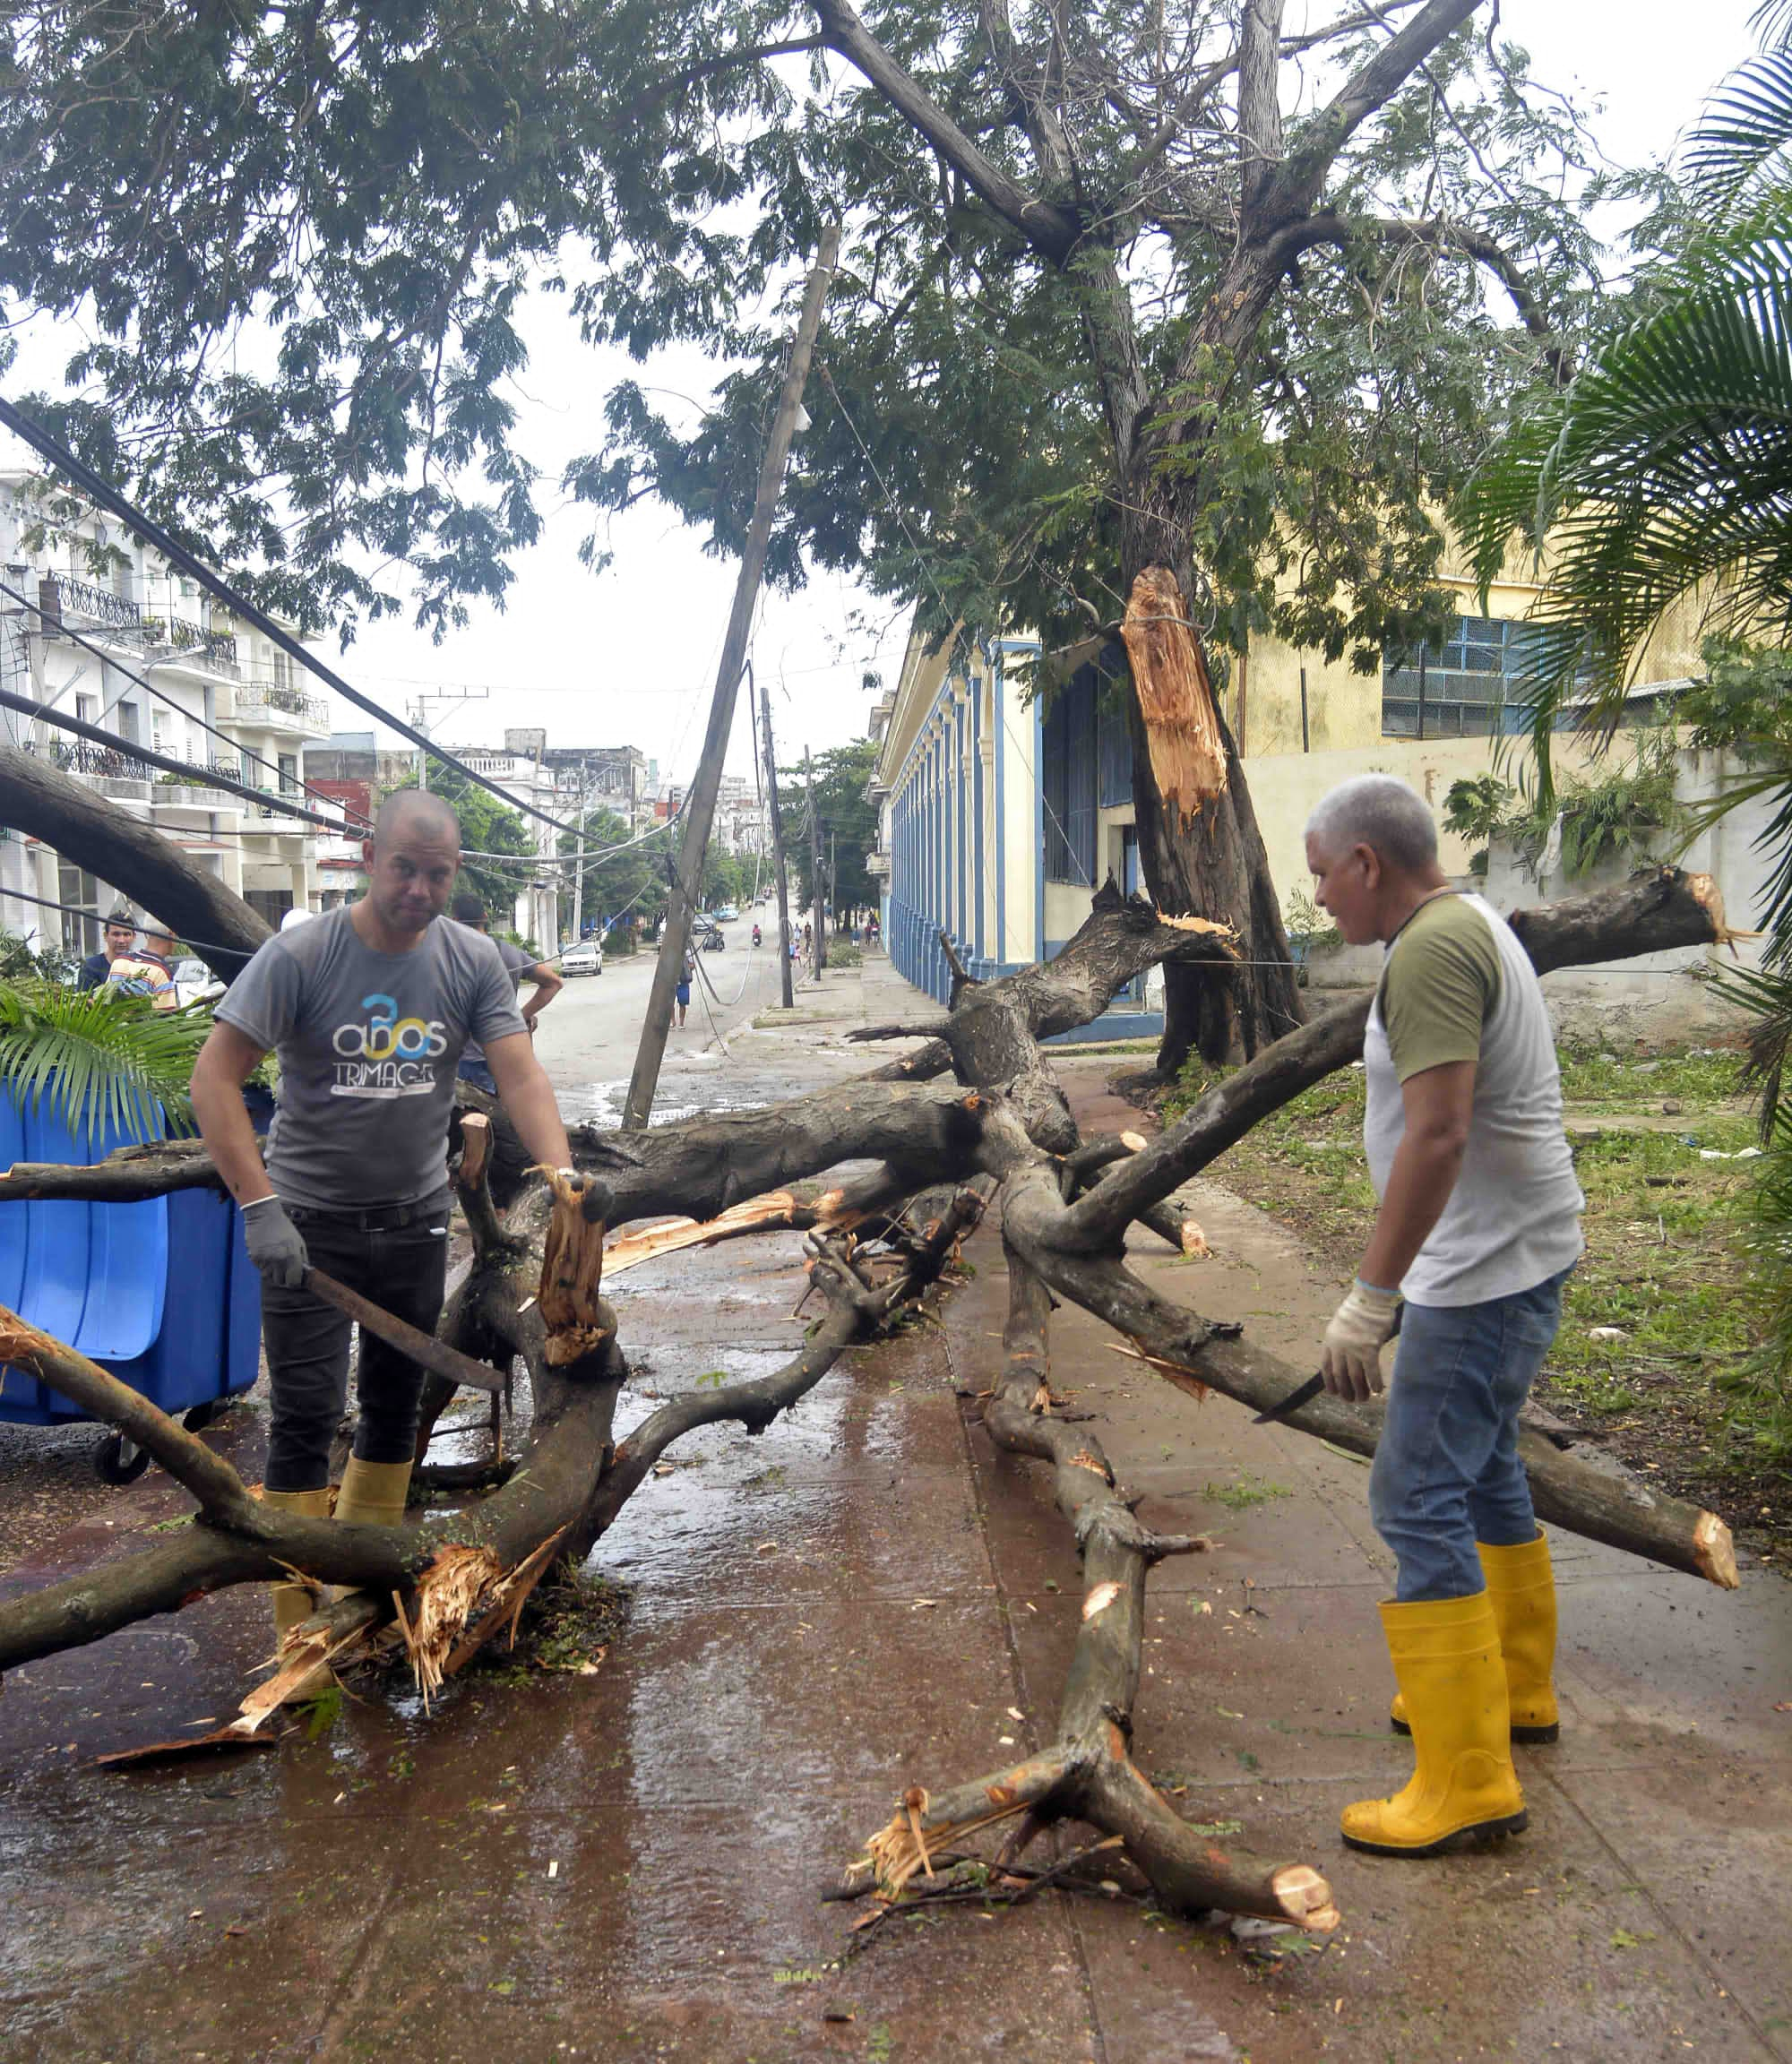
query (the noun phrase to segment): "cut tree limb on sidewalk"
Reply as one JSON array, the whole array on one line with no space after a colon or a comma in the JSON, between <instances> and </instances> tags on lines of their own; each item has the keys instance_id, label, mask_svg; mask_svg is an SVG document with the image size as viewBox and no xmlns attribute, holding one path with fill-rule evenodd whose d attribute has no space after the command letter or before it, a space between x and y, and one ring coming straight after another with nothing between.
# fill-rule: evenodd
<instances>
[{"instance_id":1,"label":"cut tree limb on sidewalk","mask_svg":"<svg viewBox=\"0 0 1792 2064\"><path fill-rule=\"evenodd\" d=\"M1038 1039L1100 1012L1114 990L1158 958L1224 961L1231 948L1219 928L1163 924L1150 907L1107 890L1059 962L964 989L936 1043L954 1071L952 1082L866 1079L763 1112L702 1118L632 1136L627 1150L586 1127L573 1136L578 1178L530 1186L503 1213L487 1193L487 1143L477 1117L464 1120L459 1177L474 1264L436 1329L440 1343L502 1372L521 1362L532 1394L533 1423L522 1464L425 1544L409 1531L289 1518L254 1500L227 1465L124 1387L7 1314L0 1350L142 1443L195 1495L199 1524L154 1550L0 1605L0 1668L85 1641L222 1586L296 1570L311 1580L358 1587L290 1634L277 1674L236 1725L258 1729L320 1660L343 1664L401 1636L427 1692L516 1616L528 1589L553 1563L581 1561L671 1442L699 1425L729 1418L755 1432L938 1277L985 1199L998 1200L1013 1302L986 1426L992 1440L1045 1462L1084 1561L1084 1616L1051 1748L1005 1772L938 1789L911 1782L869 1853L889 1895L976 1827L1015 1822L1018 1841L1070 1815L1118 1838L1163 1903L1184 1911L1218 1904L1322 1931L1337 1919L1325 1881L1304 1862L1247 1870L1200 1839L1132 1762L1129 1742L1145 1578L1154 1560L1202 1544L1155 1536L1132 1517L1098 1442L1050 1410L1048 1291L1099 1315L1170 1382L1262 1406L1301 1375L1139 1282L1122 1260L1127 1227L1146 1223L1185 1248L1199 1241L1175 1191L1251 1126L1360 1049L1362 1011L1346 1008L1302 1028L1222 1083L1158 1141L1081 1138ZM675 1398L618 1439L614 1422L627 1366L602 1289L605 1227L673 1214L683 1223L623 1234L610 1268L689 1243L806 1227L823 1317L800 1352L772 1377ZM1546 1518L1726 1584L1735 1579L1723 1524L1538 1441L1525 1449ZM1521 932L1540 966L1725 940L1722 913L1705 882L1663 869L1615 890L1526 916ZM1362 1453L1374 1447L1374 1418L1323 1398L1288 1423ZM194 1179L186 1148L158 1164L168 1188ZM56 1194L50 1171L30 1170L35 1194ZM71 1195L91 1172L68 1172Z\"/></svg>"}]
</instances>

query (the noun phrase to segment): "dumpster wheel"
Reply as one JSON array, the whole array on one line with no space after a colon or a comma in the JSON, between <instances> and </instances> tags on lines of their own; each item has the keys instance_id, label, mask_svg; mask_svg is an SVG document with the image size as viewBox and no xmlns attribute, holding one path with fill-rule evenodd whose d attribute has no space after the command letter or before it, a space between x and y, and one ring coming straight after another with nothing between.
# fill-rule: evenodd
<instances>
[{"instance_id":1,"label":"dumpster wheel","mask_svg":"<svg viewBox=\"0 0 1792 2064\"><path fill-rule=\"evenodd\" d=\"M104 1440L95 1453L95 1468L104 1482L116 1485L128 1484L142 1475L150 1465L151 1458L147 1450L127 1440L122 1433L115 1432Z\"/></svg>"}]
</instances>

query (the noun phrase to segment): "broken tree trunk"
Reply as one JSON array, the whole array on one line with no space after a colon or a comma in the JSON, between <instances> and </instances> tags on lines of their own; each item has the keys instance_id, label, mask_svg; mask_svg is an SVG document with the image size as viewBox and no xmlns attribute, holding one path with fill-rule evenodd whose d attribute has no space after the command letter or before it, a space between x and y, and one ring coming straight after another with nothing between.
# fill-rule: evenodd
<instances>
[{"instance_id":1,"label":"broken tree trunk","mask_svg":"<svg viewBox=\"0 0 1792 2064\"><path fill-rule=\"evenodd\" d=\"M1001 1167L1011 1293L1004 1369L984 1423L997 1444L1050 1462L1059 1509L1072 1523L1084 1566L1084 1597L1079 1636L1053 1745L1013 1767L937 1793L911 1784L890 1822L867 1843L867 1866L887 1898L930 1869L928 1854L987 1826L1020 1817L1022 1841L1051 1820L1073 1816L1120 1840L1162 1903L1184 1910L1219 1905L1326 1931L1339 1918L1322 1878L1301 1863L1259 1873L1241 1870L1192 1830L1131 1760L1130 1731L1140 1664L1144 1581L1153 1559L1193 1544L1162 1544L1138 1525L1115 1492L1111 1470L1096 1442L1050 1419L1047 1285L1108 1321L1179 1386L1202 1389L1198 1374L1259 1406L1280 1400L1304 1373L1245 1349L1193 1312L1159 1298L1124 1268L1118 1256L1128 1226L1248 1126L1229 1122L1242 1110L1251 1124L1359 1048L1364 1010L1290 1036L1223 1087L1246 1086L1185 1141L1178 1127L1158 1147L1120 1157L1107 1145L1055 1153L1064 1116L1019 989L1004 998L965 995L987 1013L971 1053L988 1096L996 1081L1027 1120L1028 1142ZM1545 1486L1538 1503L1561 1523L1659 1558L1725 1587L1736 1581L1727 1530L1718 1518L1607 1480L1533 1435L1525 1457ZM1538 928L1531 950L1545 960L1551 941L1574 935L1583 950L1636 951L1635 936L1707 942L1722 936L1721 914L1708 893L1669 873L1598 907L1597 925L1562 919ZM1324 1398L1288 1423L1373 1449L1374 1427L1349 1407ZM1093 1176L1081 1203L1064 1200Z\"/></svg>"},{"instance_id":2,"label":"broken tree trunk","mask_svg":"<svg viewBox=\"0 0 1792 2064\"><path fill-rule=\"evenodd\" d=\"M1264 1052L1158 1141L1081 1139L1038 1045L1039 1035L1098 1014L1115 987L1155 959L1225 960L1234 949L1219 929L1167 924L1149 907L1107 891L1061 963L963 990L924 1057L943 1054L959 1080L866 1079L769 1111L691 1121L620 1142L586 1128L574 1148L590 1177L531 1187L502 1216L487 1192L490 1160L478 1116L464 1119L459 1178L476 1260L437 1330L440 1343L502 1371L523 1364L535 1405L527 1458L492 1496L461 1511L434 1554L407 1531L288 1519L253 1499L227 1466L96 1370L97 1386L58 1344L8 1331L4 1350L139 1440L192 1489L202 1509L189 1536L0 1608L0 1667L89 1639L210 1589L294 1568L314 1580L361 1587L295 1632L280 1672L238 1724L254 1727L277 1707L278 1687L373 1647L395 1616L426 1690L513 1619L527 1590L553 1562L582 1557L674 1439L721 1417L757 1431L937 1275L986 1189L913 1202L942 1183L1000 1183L1014 1300L988 1425L992 1440L1044 1460L1085 1557L1085 1612L1051 1750L982 1781L933 1793L911 1783L872 1852L890 1883L907 1882L942 1843L993 1820L1019 1820L1022 1836L1070 1813L1116 1836L1164 1902L1183 1910L1219 1903L1322 1930L1336 1920L1325 1883L1305 1864L1247 1870L1214 1853L1150 1786L1129 1755L1142 1589L1152 1560L1199 1544L1157 1539L1131 1518L1097 1442L1051 1415L1045 1356L1048 1286L1107 1319L1168 1380L1266 1404L1298 1375L1137 1283L1119 1258L1127 1226L1142 1222L1187 1249L1200 1239L1174 1191L1245 1129L1358 1049L1361 1013L1336 1012ZM773 1377L672 1400L617 1441L614 1419L626 1367L602 1293L604 1226L674 1213L685 1222L625 1235L609 1267L691 1242L802 1226L823 1235L810 1260L827 1312L798 1355ZM1663 870L1615 891L1525 916L1525 935L1539 965L1722 940L1722 912L1697 881ZM1607 1481L1552 1448L1533 1457L1545 1517L1727 1581L1722 1524ZM1289 1423L1359 1449L1373 1444L1373 1419L1322 1400ZM155 1173L165 1188L193 1181L194 1154L165 1152ZM95 1171L68 1171L66 1194L94 1193ZM144 1167L101 1164L141 1196ZM32 1194L57 1194L54 1171L30 1170ZM873 1164L844 1181L826 1174L847 1160Z\"/></svg>"},{"instance_id":3,"label":"broken tree trunk","mask_svg":"<svg viewBox=\"0 0 1792 2064\"><path fill-rule=\"evenodd\" d=\"M1228 924L1237 939L1241 966L1226 975L1181 965L1166 968L1166 1029L1159 1057L1159 1073L1173 1079L1193 1048L1213 1063L1254 1054L1304 1022L1305 1010L1249 791L1217 700L1184 589L1168 565L1141 557L1150 543L1129 537L1124 557L1133 574L1122 629L1134 692L1126 699L1137 832L1145 877L1160 908L1170 914L1193 913ZM1127 528L1156 530L1147 515Z\"/></svg>"}]
</instances>

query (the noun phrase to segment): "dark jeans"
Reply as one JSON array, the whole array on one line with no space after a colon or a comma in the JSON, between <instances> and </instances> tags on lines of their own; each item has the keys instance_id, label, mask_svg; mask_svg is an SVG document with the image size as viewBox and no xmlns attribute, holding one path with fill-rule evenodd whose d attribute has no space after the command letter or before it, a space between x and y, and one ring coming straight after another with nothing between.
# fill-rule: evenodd
<instances>
[{"instance_id":1,"label":"dark jeans","mask_svg":"<svg viewBox=\"0 0 1792 2064\"><path fill-rule=\"evenodd\" d=\"M263 1334L271 1373L271 1422L265 1483L270 1491L297 1492L326 1486L332 1443L346 1402L351 1320L307 1292L263 1284ZM354 1212L328 1212L289 1205L287 1214L303 1234L312 1264L423 1331L433 1331L444 1301L450 1197L445 1193L419 1204ZM393 1464L412 1459L425 1371L389 1345L362 1331L357 1383L359 1414L353 1453L366 1462Z\"/></svg>"}]
</instances>

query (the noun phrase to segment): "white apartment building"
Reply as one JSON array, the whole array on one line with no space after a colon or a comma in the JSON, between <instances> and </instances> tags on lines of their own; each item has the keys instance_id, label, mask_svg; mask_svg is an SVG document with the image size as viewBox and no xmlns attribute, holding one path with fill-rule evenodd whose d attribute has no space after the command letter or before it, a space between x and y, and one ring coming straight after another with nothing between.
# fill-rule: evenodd
<instances>
[{"instance_id":1,"label":"white apartment building","mask_svg":"<svg viewBox=\"0 0 1792 2064\"><path fill-rule=\"evenodd\" d=\"M571 801L555 767L545 761L546 733L538 728L506 729L503 748L456 747L456 756L471 770L500 786L508 796L561 822L573 821L577 796ZM521 821L542 863L534 870L502 863L504 873L515 876L513 927L521 936L533 941L545 954L557 952L560 940L559 894L565 869L557 864L559 834L553 824L525 813Z\"/></svg>"},{"instance_id":2,"label":"white apartment building","mask_svg":"<svg viewBox=\"0 0 1792 2064\"><path fill-rule=\"evenodd\" d=\"M49 710L80 718L116 737L117 747L89 742L11 709L0 709L0 735L86 782L175 842L273 924L291 907L318 907L317 827L211 783L214 772L268 796L300 796L306 745L329 732L327 701L307 690L304 670L261 633L218 606L194 584L117 523L90 510L69 518L43 498L41 481L25 471L0 471L0 686ZM9 830L0 838L0 925L26 938L87 953L99 946L98 919L118 900L142 906L137 884L101 882L40 841ZM147 746L191 768L191 778L154 769L128 753L131 745ZM71 907L61 913L23 901L21 892Z\"/></svg>"}]
</instances>

